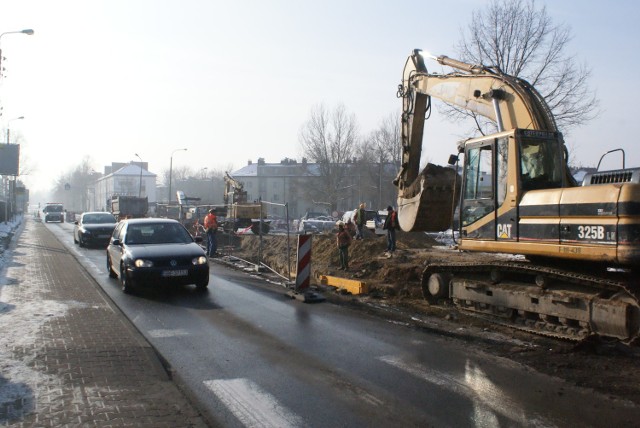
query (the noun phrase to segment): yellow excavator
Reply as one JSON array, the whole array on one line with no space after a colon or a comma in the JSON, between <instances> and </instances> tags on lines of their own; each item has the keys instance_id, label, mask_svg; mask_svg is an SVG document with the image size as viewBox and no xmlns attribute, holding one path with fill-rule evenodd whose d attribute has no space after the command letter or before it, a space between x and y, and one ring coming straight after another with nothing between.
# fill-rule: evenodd
<instances>
[{"instance_id":1,"label":"yellow excavator","mask_svg":"<svg viewBox=\"0 0 640 428\"><path fill-rule=\"evenodd\" d=\"M415 49L407 60L397 94L403 100L402 125L402 166L394 182L398 189L398 221L404 231L443 231L457 219L460 250L516 255L520 257L496 257L493 262L433 263L425 268L422 279L423 296L433 303L449 298L459 307L535 333L579 341L593 335L617 338L626 343L634 342L640 334L640 168L624 168L587 174L580 186L572 177L567 163L568 152L551 110L536 89L523 79L507 75L496 68L469 64L444 56L430 57L454 70L448 74L429 73L423 52ZM420 171L425 120L430 115L432 97L494 121L497 131L493 134L458 142L458 155L452 155L449 168L429 164Z\"/></svg>"},{"instance_id":2,"label":"yellow excavator","mask_svg":"<svg viewBox=\"0 0 640 428\"><path fill-rule=\"evenodd\" d=\"M247 201L247 192L244 188L244 184L233 177L227 172L225 172L224 181L225 181L224 198L224 202L227 209L227 213L223 227L225 231L234 231L238 229L250 229L256 235L268 233L270 228L267 218L267 209L260 201L251 203Z\"/></svg>"}]
</instances>

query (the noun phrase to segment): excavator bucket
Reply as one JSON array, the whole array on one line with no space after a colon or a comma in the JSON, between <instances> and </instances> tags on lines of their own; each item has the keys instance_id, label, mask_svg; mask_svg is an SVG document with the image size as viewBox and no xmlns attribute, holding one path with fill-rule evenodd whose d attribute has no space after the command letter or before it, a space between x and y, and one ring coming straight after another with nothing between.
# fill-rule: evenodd
<instances>
[{"instance_id":1,"label":"excavator bucket","mask_svg":"<svg viewBox=\"0 0 640 428\"><path fill-rule=\"evenodd\" d=\"M406 232L418 231L435 232L446 230L452 226L453 215L458 198L460 187L460 180L455 169L436 165L429 163L411 185L401 190L398 197L398 221L402 230Z\"/></svg>"}]
</instances>

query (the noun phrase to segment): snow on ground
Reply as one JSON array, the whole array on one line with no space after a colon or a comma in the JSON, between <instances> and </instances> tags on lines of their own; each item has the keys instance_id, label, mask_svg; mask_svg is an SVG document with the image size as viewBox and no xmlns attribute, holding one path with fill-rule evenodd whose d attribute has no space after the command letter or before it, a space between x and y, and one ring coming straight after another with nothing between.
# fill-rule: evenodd
<instances>
[{"instance_id":1,"label":"snow on ground","mask_svg":"<svg viewBox=\"0 0 640 428\"><path fill-rule=\"evenodd\" d=\"M17 287L12 279L19 273L13 273L12 269L24 269L24 267L13 267L8 264L13 254L8 248L11 238L23 219L19 216L14 222L0 222L0 326L3 326L0 338L0 413L0 425L27 412L35 406L35 399L38 387L60 383L54 376L45 375L30 368L36 348L43 346L38 342L39 332L43 324L56 317L62 317L74 303L42 300L39 285L37 293L30 292L29 287Z\"/></svg>"}]
</instances>

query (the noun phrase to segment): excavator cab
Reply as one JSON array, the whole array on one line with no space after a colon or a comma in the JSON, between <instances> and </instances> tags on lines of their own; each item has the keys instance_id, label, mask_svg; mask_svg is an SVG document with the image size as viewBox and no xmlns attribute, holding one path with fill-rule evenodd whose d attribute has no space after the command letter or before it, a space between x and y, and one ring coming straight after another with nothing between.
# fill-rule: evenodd
<instances>
[{"instance_id":1,"label":"excavator cab","mask_svg":"<svg viewBox=\"0 0 640 428\"><path fill-rule=\"evenodd\" d=\"M546 132L517 129L467 141L463 145L464 160L462 189L459 212L462 237L493 240L502 238L517 239L517 224L519 213L516 207L526 191L545 189L554 189L571 186L570 181L563 179L567 175L563 158L564 146L561 134L557 132Z\"/></svg>"}]
</instances>

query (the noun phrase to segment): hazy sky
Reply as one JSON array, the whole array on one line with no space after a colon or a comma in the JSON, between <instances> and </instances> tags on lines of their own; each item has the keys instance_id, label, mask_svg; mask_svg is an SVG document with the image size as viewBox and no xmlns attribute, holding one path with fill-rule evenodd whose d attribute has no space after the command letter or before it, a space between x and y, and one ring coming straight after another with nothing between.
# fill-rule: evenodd
<instances>
[{"instance_id":1,"label":"hazy sky","mask_svg":"<svg viewBox=\"0 0 640 428\"><path fill-rule=\"evenodd\" d=\"M487 0L414 1L346 0L247 0L241 1L171 0L0 0L0 33L32 28L35 35L7 34L0 39L5 77L0 85L0 100L4 108L0 128L5 129L9 120L23 115L26 119L10 121L11 137L21 135L27 176L20 177L33 190L49 189L55 178L77 166L87 155L98 172L112 162L137 161L136 152L157 175L168 168L172 151L185 147L189 150L173 154L173 167L188 165L195 170L238 168L263 156L267 162L278 162L285 157L301 159L298 135L313 107L321 103L330 109L341 103L357 117L363 135L375 129L382 119L401 110L396 94L406 57L414 47L455 58L453 46L470 20L472 10L488 4ZM597 120L565 136L581 164L595 165L603 152L620 147L626 150L627 166L640 166L639 137L635 127L640 90L637 77L640 64L640 4L634 1L543 1L555 23L569 24L575 37L569 47L578 62L585 62L594 70L591 82L601 101L602 114ZM435 114L427 123L428 159L443 165L464 131Z\"/></svg>"}]
</instances>

